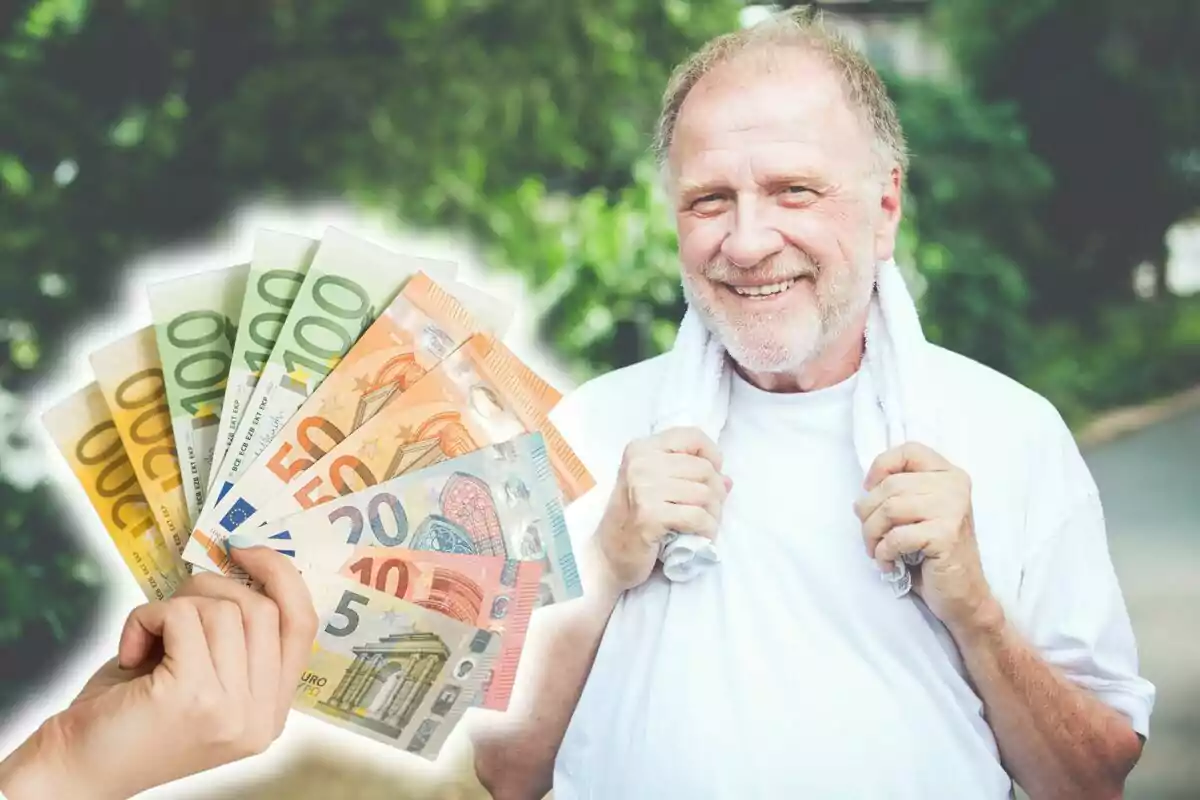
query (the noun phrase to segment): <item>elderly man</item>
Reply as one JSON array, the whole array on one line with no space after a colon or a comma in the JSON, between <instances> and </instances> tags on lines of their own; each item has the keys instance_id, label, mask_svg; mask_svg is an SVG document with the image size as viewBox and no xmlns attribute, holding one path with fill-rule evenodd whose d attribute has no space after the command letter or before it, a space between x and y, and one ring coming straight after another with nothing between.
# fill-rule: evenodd
<instances>
[{"instance_id":1,"label":"elderly man","mask_svg":"<svg viewBox=\"0 0 1200 800\"><path fill-rule=\"evenodd\" d=\"M791 13L713 41L678 69L667 91L658 137L666 184L676 215L683 283L689 304L732 367L723 425L707 433L698 425L655 426L655 409L665 395L687 403L694 387L674 383L673 352L595 379L564 401L556 420L598 478L598 488L571 508L572 533L587 587L583 598L537 613L509 715L474 732L477 774L496 798L539 797L553 785L555 798L1007 798L1015 779L1033 798L1116 798L1141 752L1155 690L1138 676L1135 642L1109 557L1097 490L1065 424L1047 400L990 369L919 338L918 409L936 422L937 442L898 440L862 461L857 401L874 349L870 318L900 221L905 145L894 107L876 73L854 50L805 14ZM688 581L672 581L658 564L663 540L678 531L711 539L720 558ZM919 552L912 591L898 597L885 577Z\"/></svg>"}]
</instances>

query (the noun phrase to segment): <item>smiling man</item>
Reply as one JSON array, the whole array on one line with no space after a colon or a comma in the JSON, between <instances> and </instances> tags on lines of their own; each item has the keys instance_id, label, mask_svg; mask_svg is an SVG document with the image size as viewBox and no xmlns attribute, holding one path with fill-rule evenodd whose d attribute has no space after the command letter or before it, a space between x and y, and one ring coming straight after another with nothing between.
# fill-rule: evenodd
<instances>
[{"instance_id":1,"label":"smiling man","mask_svg":"<svg viewBox=\"0 0 1200 800\"><path fill-rule=\"evenodd\" d=\"M556 798L1007 798L1015 779L1033 798L1116 798L1140 754L1155 692L1138 674L1135 642L1110 559L1097 489L1062 418L1044 398L974 361L916 338L924 372L907 375L924 414L937 420L938 442L896 441L864 462L859 444L863 413L856 404L872 363L871 312L895 247L907 157L896 112L876 73L855 51L804 13L793 12L713 41L678 69L665 95L658 145L678 227L682 281L690 308L730 369L725 420L713 437L693 425L656 426L655 410L664 396L682 398L695 387L674 382L672 365L685 347L585 383L556 413L557 421L598 479L597 489L571 507L569 520L587 591L584 598L537 612L507 716L474 732L477 774L497 799L539 797L553 785ZM681 530L714 540L722 558L689 581L672 581L657 564L664 537ZM899 596L881 579L904 555L921 553L912 592Z\"/></svg>"}]
</instances>

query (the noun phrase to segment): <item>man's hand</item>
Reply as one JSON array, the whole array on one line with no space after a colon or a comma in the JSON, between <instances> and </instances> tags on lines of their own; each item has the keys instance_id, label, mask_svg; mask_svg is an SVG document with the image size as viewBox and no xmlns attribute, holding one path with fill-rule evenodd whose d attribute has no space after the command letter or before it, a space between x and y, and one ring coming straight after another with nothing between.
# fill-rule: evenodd
<instances>
[{"instance_id":1,"label":"man's hand","mask_svg":"<svg viewBox=\"0 0 1200 800\"><path fill-rule=\"evenodd\" d=\"M679 427L633 441L627 446L607 508L596 534L596 541L616 594L639 585L647 579L654 568L662 538L672 531L694 533L711 539L715 538L724 503L732 482L720 473L722 460L715 443L697 428Z\"/></svg>"},{"instance_id":2,"label":"man's hand","mask_svg":"<svg viewBox=\"0 0 1200 800\"><path fill-rule=\"evenodd\" d=\"M265 597L219 574L201 574L189 579L171 599L137 607L128 618L120 640L118 656L100 669L69 708L51 719L3 766L0 785L12 800L40 797L126 798L157 785L259 753L279 736L316 633L317 622L309 592L289 559L264 547L232 551L234 561L263 585Z\"/></svg>"},{"instance_id":3,"label":"man's hand","mask_svg":"<svg viewBox=\"0 0 1200 800\"><path fill-rule=\"evenodd\" d=\"M901 555L923 551L926 559L915 571L913 588L935 614L954 634L1003 623L1003 617L984 576L974 531L969 476L930 448L911 441L881 454L874 462L863 484L868 493L855 503L855 512L863 522L862 530L868 553L886 572Z\"/></svg>"}]
</instances>

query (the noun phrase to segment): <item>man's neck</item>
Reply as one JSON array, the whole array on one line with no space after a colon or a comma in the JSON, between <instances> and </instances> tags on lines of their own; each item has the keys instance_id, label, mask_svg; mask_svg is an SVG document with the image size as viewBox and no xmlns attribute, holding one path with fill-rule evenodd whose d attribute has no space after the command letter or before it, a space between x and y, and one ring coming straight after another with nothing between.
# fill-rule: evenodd
<instances>
[{"instance_id":1,"label":"man's neck","mask_svg":"<svg viewBox=\"0 0 1200 800\"><path fill-rule=\"evenodd\" d=\"M747 381L764 391L782 393L806 392L822 389L838 384L853 375L860 366L864 351L864 340L867 312L865 308L856 319L844 331L821 348L818 354L794 369L776 372L755 372L747 370L735 362L734 367Z\"/></svg>"}]
</instances>

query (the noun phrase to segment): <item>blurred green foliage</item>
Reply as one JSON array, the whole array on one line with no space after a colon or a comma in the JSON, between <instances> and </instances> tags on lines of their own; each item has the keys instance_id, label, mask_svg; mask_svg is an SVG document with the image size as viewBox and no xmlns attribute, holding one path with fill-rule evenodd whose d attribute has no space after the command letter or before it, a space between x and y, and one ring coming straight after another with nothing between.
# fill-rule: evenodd
<instances>
[{"instance_id":1,"label":"blurred green foliage","mask_svg":"<svg viewBox=\"0 0 1200 800\"><path fill-rule=\"evenodd\" d=\"M954 54L965 78L985 102L1013 104L1027 132L1030 150L1049 167L1052 183L1049 194L1039 200L1040 227L1047 235L1034 241L1020 241L1019 260L1032 287L1035 318L1096 321L1099 308L1133 299L1129 267L1145 261L1162 271L1166 255L1163 234L1170 225L1200 207L1200 4L1190 0L1023 0L931 0L933 28Z\"/></svg>"},{"instance_id":2,"label":"blurred green foliage","mask_svg":"<svg viewBox=\"0 0 1200 800\"><path fill-rule=\"evenodd\" d=\"M212 0L17 0L0 5L0 302L0 389L20 393L57 357L64 333L108 308L121 266L152 248L207 234L243 201L338 196L391 211L407 224L462 232L481 244L493 266L523 274L543 312L543 336L580 379L660 352L669 346L682 311L673 223L645 151L669 68L700 42L737 25L737 0L574 0L413 0L397 3ZM1195 300L1135 301L1129 289L1129 268L1143 258L1162 266L1162 234L1196 199L1197 100L1184 77L1195 70L1195 13L1184 0L1126 4L1096 0L934 1L932 18L963 62L963 80L932 84L888 74L913 149L899 259L924 278L923 310L929 336L1042 390L1074 423L1111 404L1137 401L1193 381L1200 370L1200 311ZM0 692L2 709L85 630L99 587L59 519L50 490L23 491L0 481L0 662L20 671Z\"/></svg>"}]
</instances>

